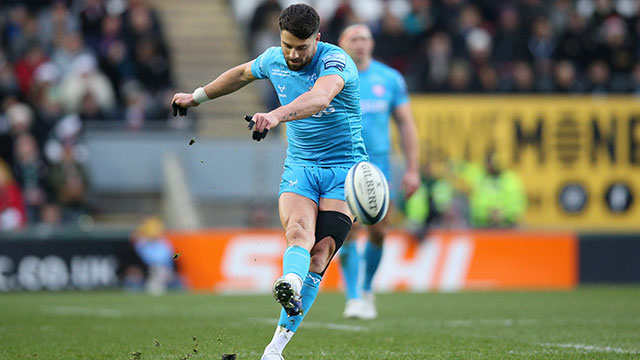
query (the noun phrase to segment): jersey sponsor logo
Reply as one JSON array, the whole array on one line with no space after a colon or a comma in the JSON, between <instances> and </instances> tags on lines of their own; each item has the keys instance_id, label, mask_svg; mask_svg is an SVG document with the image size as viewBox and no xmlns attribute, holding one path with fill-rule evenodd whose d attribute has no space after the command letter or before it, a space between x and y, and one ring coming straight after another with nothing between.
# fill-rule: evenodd
<instances>
[{"instance_id":1,"label":"jersey sponsor logo","mask_svg":"<svg viewBox=\"0 0 640 360\"><path fill-rule=\"evenodd\" d=\"M386 92L386 88L383 86L385 85L377 84L373 86L372 89L373 94L379 97L383 97Z\"/></svg>"},{"instance_id":2,"label":"jersey sponsor logo","mask_svg":"<svg viewBox=\"0 0 640 360\"><path fill-rule=\"evenodd\" d=\"M328 115L333 113L336 111L332 104L323 110L311 116L318 118L323 116L324 115Z\"/></svg>"},{"instance_id":3,"label":"jersey sponsor logo","mask_svg":"<svg viewBox=\"0 0 640 360\"><path fill-rule=\"evenodd\" d=\"M286 70L275 69L271 69L270 71L273 76L287 77L290 76L290 71Z\"/></svg>"},{"instance_id":4,"label":"jersey sponsor logo","mask_svg":"<svg viewBox=\"0 0 640 360\"><path fill-rule=\"evenodd\" d=\"M361 102L361 110L362 114L375 113L384 113L388 111L389 105L388 101L384 100L366 100L362 99Z\"/></svg>"},{"instance_id":5,"label":"jersey sponsor logo","mask_svg":"<svg viewBox=\"0 0 640 360\"><path fill-rule=\"evenodd\" d=\"M286 98L287 96L284 92L286 89L286 85L276 85L276 87L278 90L278 96L281 97Z\"/></svg>"},{"instance_id":6,"label":"jersey sponsor logo","mask_svg":"<svg viewBox=\"0 0 640 360\"><path fill-rule=\"evenodd\" d=\"M335 68L339 70L339 71L343 71L346 66L346 56L343 54L330 54L332 55L325 56L322 60L324 64L324 69L327 70L331 68Z\"/></svg>"}]
</instances>

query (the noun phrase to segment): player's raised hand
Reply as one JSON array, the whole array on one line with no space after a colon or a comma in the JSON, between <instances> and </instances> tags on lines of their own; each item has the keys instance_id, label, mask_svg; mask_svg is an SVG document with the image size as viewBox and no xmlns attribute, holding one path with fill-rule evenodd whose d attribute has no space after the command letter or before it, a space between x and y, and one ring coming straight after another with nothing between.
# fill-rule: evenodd
<instances>
[{"instance_id":1,"label":"player's raised hand","mask_svg":"<svg viewBox=\"0 0 640 360\"><path fill-rule=\"evenodd\" d=\"M421 180L419 172L415 171L408 170L404 173L402 184L405 198L409 198L416 191L420 185Z\"/></svg>"},{"instance_id":2,"label":"player's raised hand","mask_svg":"<svg viewBox=\"0 0 640 360\"><path fill-rule=\"evenodd\" d=\"M245 115L245 121L249 122L248 127L249 130L253 130L252 137L254 140L259 141L266 137L269 129L275 127L279 122L276 116L271 114L265 113L257 113L253 116ZM259 128L259 122L262 125Z\"/></svg>"},{"instance_id":3,"label":"player's raised hand","mask_svg":"<svg viewBox=\"0 0 640 360\"><path fill-rule=\"evenodd\" d=\"M175 93L172 99L172 103L173 115L174 117L178 115L182 116L186 116L188 107L198 106L199 104L193 100L192 94L188 93Z\"/></svg>"},{"instance_id":4,"label":"player's raised hand","mask_svg":"<svg viewBox=\"0 0 640 360\"><path fill-rule=\"evenodd\" d=\"M255 113L252 119L255 123L255 130L262 133L266 129L271 129L277 126L279 122L278 118L274 115L270 113Z\"/></svg>"},{"instance_id":5,"label":"player's raised hand","mask_svg":"<svg viewBox=\"0 0 640 360\"><path fill-rule=\"evenodd\" d=\"M258 132L258 131L254 129L255 123L251 115L245 115L244 119L248 122L248 128L249 130L253 130L252 135L252 139L258 141L258 142L266 137L267 133L268 133L268 129L266 129L262 132Z\"/></svg>"}]
</instances>

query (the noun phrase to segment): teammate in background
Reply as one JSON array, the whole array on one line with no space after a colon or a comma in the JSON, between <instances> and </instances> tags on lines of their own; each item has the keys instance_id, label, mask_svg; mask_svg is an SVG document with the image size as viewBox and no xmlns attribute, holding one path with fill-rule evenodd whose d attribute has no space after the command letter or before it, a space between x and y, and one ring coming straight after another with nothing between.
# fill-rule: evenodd
<instances>
[{"instance_id":1,"label":"teammate in background","mask_svg":"<svg viewBox=\"0 0 640 360\"><path fill-rule=\"evenodd\" d=\"M420 179L418 161L418 142L404 79L400 73L372 58L374 43L369 27L357 23L346 28L339 39L339 45L349 54L356 64L359 72L362 116L362 133L370 160L383 171L387 179L391 179L389 160L391 146L390 141L389 120L392 114L398 126L400 138L406 162L406 169L402 182L405 198L411 196L420 185ZM372 291L372 281L381 259L383 242L388 226L388 216L379 223L368 227L368 237L363 256L365 267L364 280L360 288L358 281L361 256L358 253L354 239L358 232L355 226L341 252L341 261L346 288L347 301L343 315L348 318L373 319L377 317L377 312Z\"/></svg>"},{"instance_id":2,"label":"teammate in background","mask_svg":"<svg viewBox=\"0 0 640 360\"><path fill-rule=\"evenodd\" d=\"M280 123L287 122L288 148L279 193L279 215L286 234L287 248L283 256L283 276L276 280L272 292L283 309L273 338L264 351L263 360L282 359L282 351L295 332L314 301L325 270L347 236L353 222L344 197L344 181L348 171L355 163L368 159L361 134L359 82L356 66L349 56L339 47L320 41L319 16L312 7L302 4L294 4L283 10L279 18L281 46L269 48L254 60L228 70L206 86L197 88L192 94L178 93L173 96L174 111L184 115L188 108L236 91L256 79L269 79L277 90L281 106L268 113L256 113L252 119L255 123L253 138L258 140Z\"/></svg>"}]
</instances>

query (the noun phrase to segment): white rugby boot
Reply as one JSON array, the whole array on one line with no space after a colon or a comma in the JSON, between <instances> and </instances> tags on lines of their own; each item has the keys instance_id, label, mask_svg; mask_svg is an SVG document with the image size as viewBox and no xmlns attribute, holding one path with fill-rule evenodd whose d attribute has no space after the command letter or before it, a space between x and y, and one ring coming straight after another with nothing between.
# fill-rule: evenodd
<instances>
[{"instance_id":1,"label":"white rugby boot","mask_svg":"<svg viewBox=\"0 0 640 360\"><path fill-rule=\"evenodd\" d=\"M363 314L365 310L366 305L363 299L355 298L357 299L351 299L346 302L345 309L343 313L343 317L349 319L363 319Z\"/></svg>"},{"instance_id":2,"label":"white rugby boot","mask_svg":"<svg viewBox=\"0 0 640 360\"><path fill-rule=\"evenodd\" d=\"M281 304L288 316L303 315L303 308L300 293L300 289L296 289L290 278L286 276L282 276L276 280L273 286L273 295L277 302Z\"/></svg>"},{"instance_id":3,"label":"white rugby boot","mask_svg":"<svg viewBox=\"0 0 640 360\"><path fill-rule=\"evenodd\" d=\"M371 292L364 292L363 295L363 301L364 305L362 309L361 315L361 319L366 320L372 320L377 318L377 311L375 301L375 295Z\"/></svg>"}]
</instances>

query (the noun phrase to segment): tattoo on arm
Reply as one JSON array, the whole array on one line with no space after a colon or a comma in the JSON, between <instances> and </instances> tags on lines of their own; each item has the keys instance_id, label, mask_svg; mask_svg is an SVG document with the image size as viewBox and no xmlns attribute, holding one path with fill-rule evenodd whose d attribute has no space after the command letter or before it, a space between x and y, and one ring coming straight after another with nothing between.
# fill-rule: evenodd
<instances>
[{"instance_id":1,"label":"tattoo on arm","mask_svg":"<svg viewBox=\"0 0 640 360\"><path fill-rule=\"evenodd\" d=\"M289 113L286 117L285 115L285 120L289 120L296 116L297 114L297 112L293 112Z\"/></svg>"}]
</instances>

